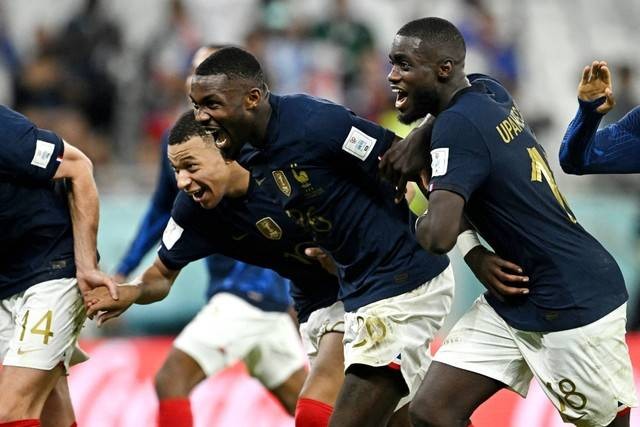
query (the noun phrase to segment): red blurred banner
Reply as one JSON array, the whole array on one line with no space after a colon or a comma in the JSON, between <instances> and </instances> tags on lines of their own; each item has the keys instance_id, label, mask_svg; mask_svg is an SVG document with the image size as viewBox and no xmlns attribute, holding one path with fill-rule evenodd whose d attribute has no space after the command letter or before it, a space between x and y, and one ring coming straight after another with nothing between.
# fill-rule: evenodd
<instances>
[{"instance_id":1,"label":"red blurred banner","mask_svg":"<svg viewBox=\"0 0 640 427\"><path fill-rule=\"evenodd\" d=\"M79 426L104 427L134 427L155 426L157 403L153 389L153 378L163 361L171 345L171 338L138 338L83 342L82 346L92 356L89 361L71 369L70 386ZM235 427L240 426L263 427L276 427L293 426L293 421L282 409L277 401L264 390L258 382L248 376L242 364L238 364L202 383L194 392L191 398L196 427ZM509 391L502 391L481 407L472 417L475 427L557 427L566 426L535 382L533 382L526 400ZM636 385L640 390L640 335L629 335L628 341L635 370ZM631 425L640 425L640 411L632 411Z\"/></svg>"}]
</instances>

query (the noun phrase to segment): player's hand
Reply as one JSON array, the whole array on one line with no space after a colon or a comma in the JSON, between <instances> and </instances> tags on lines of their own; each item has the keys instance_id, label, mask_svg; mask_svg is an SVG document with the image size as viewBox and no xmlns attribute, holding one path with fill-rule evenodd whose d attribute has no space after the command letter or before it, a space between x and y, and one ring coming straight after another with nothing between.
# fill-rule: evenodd
<instances>
[{"instance_id":1,"label":"player's hand","mask_svg":"<svg viewBox=\"0 0 640 427\"><path fill-rule=\"evenodd\" d=\"M85 303L87 307L87 316L92 320L97 313L97 320L99 326L108 320L119 316L131 306L138 298L140 294L139 286L124 284L118 286L120 295L119 300L114 300L108 290L104 287L96 288L87 293L84 297Z\"/></svg>"},{"instance_id":2,"label":"player's hand","mask_svg":"<svg viewBox=\"0 0 640 427\"><path fill-rule=\"evenodd\" d=\"M583 101L593 101L599 98L605 97L605 101L595 110L601 114L605 114L611 110L615 104L612 89L612 84L610 72L605 61L595 61L589 66L585 66L583 70L582 77L578 87L578 98Z\"/></svg>"},{"instance_id":3,"label":"player's hand","mask_svg":"<svg viewBox=\"0 0 640 427\"><path fill-rule=\"evenodd\" d=\"M310 247L305 249L305 255L310 258L317 260L324 269L331 274L337 276L337 267L335 263L331 257L322 249L318 247Z\"/></svg>"},{"instance_id":4,"label":"player's hand","mask_svg":"<svg viewBox=\"0 0 640 427\"><path fill-rule=\"evenodd\" d=\"M116 273L112 275L112 280L118 284L125 283L127 280L127 276L123 275L125 274L118 273Z\"/></svg>"},{"instance_id":5,"label":"player's hand","mask_svg":"<svg viewBox=\"0 0 640 427\"><path fill-rule=\"evenodd\" d=\"M428 160L431 134L433 123L432 121L426 123L410 132L404 139L396 142L390 147L380 160L379 169L381 176L396 186L397 193L395 197L396 204L400 202L404 196L406 185L408 181L418 181L420 171L424 169L429 170L430 165Z\"/></svg>"},{"instance_id":6,"label":"player's hand","mask_svg":"<svg viewBox=\"0 0 640 427\"><path fill-rule=\"evenodd\" d=\"M111 296L114 300L118 300L118 287L115 281L105 273L97 269L93 269L89 270L77 270L76 277L78 282L78 286L82 294L84 295L93 289L102 287L106 287L109 291Z\"/></svg>"},{"instance_id":7,"label":"player's hand","mask_svg":"<svg viewBox=\"0 0 640 427\"><path fill-rule=\"evenodd\" d=\"M494 253L481 246L477 246L470 250L465 257L465 261L478 279L492 294L502 301L509 297L527 295L530 289L521 286L528 284L529 278L523 274L522 268L515 264L501 258Z\"/></svg>"}]
</instances>

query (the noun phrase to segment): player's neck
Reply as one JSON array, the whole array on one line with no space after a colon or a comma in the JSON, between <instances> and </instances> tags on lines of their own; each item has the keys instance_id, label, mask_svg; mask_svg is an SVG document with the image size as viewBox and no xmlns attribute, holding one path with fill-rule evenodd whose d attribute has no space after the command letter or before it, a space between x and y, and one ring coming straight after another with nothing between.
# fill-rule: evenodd
<instances>
[{"instance_id":1,"label":"player's neck","mask_svg":"<svg viewBox=\"0 0 640 427\"><path fill-rule=\"evenodd\" d=\"M267 133L269 122L271 117L272 109L270 104L268 101L268 94L267 96L258 108L256 115L256 135L254 135L254 141L253 145L257 147L262 147L266 143Z\"/></svg>"},{"instance_id":2,"label":"player's neck","mask_svg":"<svg viewBox=\"0 0 640 427\"><path fill-rule=\"evenodd\" d=\"M444 96L441 97L441 102L439 106L439 113L443 111L449 107L452 101L458 92L472 85L464 74L452 81L450 85L446 87Z\"/></svg>"},{"instance_id":3,"label":"player's neck","mask_svg":"<svg viewBox=\"0 0 640 427\"><path fill-rule=\"evenodd\" d=\"M231 179L230 180L231 184L226 193L225 196L232 198L242 197L247 194L250 178L250 172L234 161L230 166L229 164L230 169Z\"/></svg>"}]
</instances>

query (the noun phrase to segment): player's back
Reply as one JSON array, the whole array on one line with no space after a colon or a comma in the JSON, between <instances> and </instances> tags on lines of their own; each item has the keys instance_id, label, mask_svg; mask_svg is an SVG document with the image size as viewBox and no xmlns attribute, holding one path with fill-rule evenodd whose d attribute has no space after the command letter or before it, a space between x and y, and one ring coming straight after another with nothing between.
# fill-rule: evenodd
<instances>
[{"instance_id":1,"label":"player's back","mask_svg":"<svg viewBox=\"0 0 640 427\"><path fill-rule=\"evenodd\" d=\"M467 201L465 211L473 224L499 255L520 265L531 278L531 294L505 303L498 300L491 295L486 296L492 306L515 327L527 330L556 330L567 329L590 323L622 304L627 296L621 272L612 256L579 224L559 190L545 158L544 150L538 143L508 92L496 81L485 76L471 75L472 86L456 96L452 105L437 118L436 126L444 127L459 140L473 141L464 147L480 167L469 167L462 173L469 182L476 181L474 191ZM464 165L453 157L446 158L454 167ZM434 130L434 148L438 150L438 131ZM456 152L447 152L446 156L457 156ZM436 182L436 188L442 188L441 183ZM457 173L450 170L446 174Z\"/></svg>"}]
</instances>

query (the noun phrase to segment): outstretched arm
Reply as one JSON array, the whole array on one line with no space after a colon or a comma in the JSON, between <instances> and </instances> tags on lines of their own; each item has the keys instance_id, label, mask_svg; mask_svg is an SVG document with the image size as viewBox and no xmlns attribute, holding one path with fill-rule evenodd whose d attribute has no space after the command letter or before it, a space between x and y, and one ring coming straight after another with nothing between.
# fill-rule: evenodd
<instances>
[{"instance_id":1,"label":"outstretched arm","mask_svg":"<svg viewBox=\"0 0 640 427\"><path fill-rule=\"evenodd\" d=\"M93 176L93 165L87 156L74 146L64 142L64 155L53 179L66 179L70 180L69 204L73 230L75 263L77 271L76 275L81 292L86 292L93 288L100 286L107 286L113 298L118 299L116 285L108 276L99 270L97 258L97 234L99 218L99 204L97 188Z\"/></svg>"},{"instance_id":2,"label":"outstretched arm","mask_svg":"<svg viewBox=\"0 0 640 427\"><path fill-rule=\"evenodd\" d=\"M160 259L156 258L153 265L148 268L142 275L128 284L119 285L120 295L120 300L115 300L106 292L104 288L96 288L89 292L84 298L88 308L87 315L91 318L98 313L98 323L103 324L106 320L117 317L125 311L133 304L150 304L164 299L168 294L172 285L179 274L179 270L172 270L166 267Z\"/></svg>"}]
</instances>

